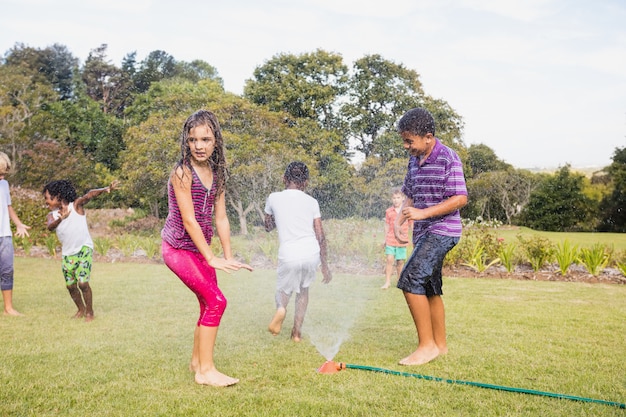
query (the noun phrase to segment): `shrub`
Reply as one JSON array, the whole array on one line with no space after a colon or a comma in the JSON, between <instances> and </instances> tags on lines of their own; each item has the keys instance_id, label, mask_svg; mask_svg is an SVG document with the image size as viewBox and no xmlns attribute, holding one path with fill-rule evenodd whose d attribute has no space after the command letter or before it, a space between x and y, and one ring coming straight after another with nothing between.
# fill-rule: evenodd
<instances>
[{"instance_id":1,"label":"shrub","mask_svg":"<svg viewBox=\"0 0 626 417\"><path fill-rule=\"evenodd\" d=\"M516 251L516 245L511 242L507 244L500 244L499 257L500 261L507 271L509 273L513 272L517 263L518 259Z\"/></svg>"},{"instance_id":2,"label":"shrub","mask_svg":"<svg viewBox=\"0 0 626 417\"><path fill-rule=\"evenodd\" d=\"M501 261L499 258L492 259L491 261L488 261L487 254L481 241L476 241L471 256L467 262L461 264L471 268L480 273L485 271L485 270Z\"/></svg>"},{"instance_id":3,"label":"shrub","mask_svg":"<svg viewBox=\"0 0 626 417\"><path fill-rule=\"evenodd\" d=\"M554 248L550 240L544 237L536 235L526 238L521 235L517 235L517 239L521 242L523 252L525 253L527 259L531 265L532 269L536 272L540 270L546 263L550 262L553 256Z\"/></svg>"},{"instance_id":4,"label":"shrub","mask_svg":"<svg viewBox=\"0 0 626 417\"><path fill-rule=\"evenodd\" d=\"M93 240L96 253L97 253L103 256L106 256L109 250L113 245L112 241L109 239L105 237L95 237Z\"/></svg>"},{"instance_id":5,"label":"shrub","mask_svg":"<svg viewBox=\"0 0 626 417\"><path fill-rule=\"evenodd\" d=\"M561 275L565 276L571 264L576 263L578 259L578 245L573 245L567 240L556 244L555 257L560 269Z\"/></svg>"},{"instance_id":6,"label":"shrub","mask_svg":"<svg viewBox=\"0 0 626 417\"><path fill-rule=\"evenodd\" d=\"M611 259L612 249L603 244L596 243L589 248L582 248L580 251L579 260L585 267L591 275L596 276L604 269Z\"/></svg>"}]
</instances>

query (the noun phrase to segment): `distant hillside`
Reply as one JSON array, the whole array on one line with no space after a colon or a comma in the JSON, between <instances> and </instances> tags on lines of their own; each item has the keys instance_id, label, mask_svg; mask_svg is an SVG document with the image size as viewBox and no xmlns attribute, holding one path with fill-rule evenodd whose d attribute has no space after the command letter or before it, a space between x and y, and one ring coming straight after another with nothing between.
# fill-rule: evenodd
<instances>
[{"instance_id":1,"label":"distant hillside","mask_svg":"<svg viewBox=\"0 0 626 417\"><path fill-rule=\"evenodd\" d=\"M573 167L572 165L571 170L573 172L577 172L583 174L587 177L591 177L595 173L602 170L604 167L599 166L589 167ZM536 167L534 168L523 168L532 172L537 173L553 173L559 170L562 167L558 167L542 168Z\"/></svg>"}]
</instances>

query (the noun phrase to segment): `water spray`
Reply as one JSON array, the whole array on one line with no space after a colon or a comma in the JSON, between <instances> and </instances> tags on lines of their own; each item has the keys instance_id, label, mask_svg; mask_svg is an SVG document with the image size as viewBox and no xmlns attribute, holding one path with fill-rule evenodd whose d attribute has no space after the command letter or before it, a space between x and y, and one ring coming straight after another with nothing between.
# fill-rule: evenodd
<instances>
[{"instance_id":1,"label":"water spray","mask_svg":"<svg viewBox=\"0 0 626 417\"><path fill-rule=\"evenodd\" d=\"M588 398L576 396L526 389L503 386L469 381L456 380L411 373L395 371L381 368L366 366L349 364L341 362L335 362L331 360L327 360L317 371L323 374L333 374L345 369L354 369L371 371L388 374L415 378L452 384L466 385L489 389L550 397L570 400L608 405L626 409L626 404L617 402Z\"/></svg>"}]
</instances>

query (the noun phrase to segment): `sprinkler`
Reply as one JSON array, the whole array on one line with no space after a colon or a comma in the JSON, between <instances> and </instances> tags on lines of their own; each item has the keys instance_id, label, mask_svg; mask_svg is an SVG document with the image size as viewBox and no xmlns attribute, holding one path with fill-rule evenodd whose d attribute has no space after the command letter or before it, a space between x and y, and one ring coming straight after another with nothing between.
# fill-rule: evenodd
<instances>
[{"instance_id":1,"label":"sprinkler","mask_svg":"<svg viewBox=\"0 0 626 417\"><path fill-rule=\"evenodd\" d=\"M626 409L626 404L617 402L554 393L528 389L510 387L476 382L447 379L424 375L395 371L381 368L366 366L349 364L327 360L317 371L323 374L333 374L345 369L354 369L365 370L389 374L441 382L445 382L451 384L456 384L473 386L483 388L542 396L577 401L603 404L617 407L622 409Z\"/></svg>"},{"instance_id":2,"label":"sprinkler","mask_svg":"<svg viewBox=\"0 0 626 417\"><path fill-rule=\"evenodd\" d=\"M338 372L341 370L346 368L346 364L339 362L339 363L329 360L328 360L317 370L319 373L326 374L333 374Z\"/></svg>"}]
</instances>

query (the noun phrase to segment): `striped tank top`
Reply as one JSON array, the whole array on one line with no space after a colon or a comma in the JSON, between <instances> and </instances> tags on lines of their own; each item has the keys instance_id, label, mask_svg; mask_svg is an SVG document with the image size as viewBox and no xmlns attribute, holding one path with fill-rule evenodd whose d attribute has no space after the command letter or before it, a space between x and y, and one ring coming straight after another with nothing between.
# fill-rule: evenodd
<instances>
[{"instance_id":1,"label":"striped tank top","mask_svg":"<svg viewBox=\"0 0 626 417\"><path fill-rule=\"evenodd\" d=\"M191 168L192 177L191 192L195 216L202 230L205 239L210 246L213 234L213 229L212 224L216 190L216 186L215 175L213 175L213 181L210 191L203 185L193 168ZM198 249L185 229L183 223L182 218L171 181L168 181L168 215L161 233L162 239L174 248L198 252Z\"/></svg>"}]
</instances>

